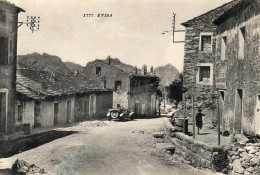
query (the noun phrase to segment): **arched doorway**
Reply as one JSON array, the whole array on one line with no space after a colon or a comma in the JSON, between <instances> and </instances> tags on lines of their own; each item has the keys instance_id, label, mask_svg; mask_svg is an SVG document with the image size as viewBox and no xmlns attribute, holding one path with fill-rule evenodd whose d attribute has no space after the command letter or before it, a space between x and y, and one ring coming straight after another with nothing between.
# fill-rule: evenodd
<instances>
[{"instance_id":1,"label":"arched doorway","mask_svg":"<svg viewBox=\"0 0 260 175\"><path fill-rule=\"evenodd\" d=\"M93 94L91 94L89 98L89 115L90 119L95 118L96 112L96 96Z\"/></svg>"}]
</instances>

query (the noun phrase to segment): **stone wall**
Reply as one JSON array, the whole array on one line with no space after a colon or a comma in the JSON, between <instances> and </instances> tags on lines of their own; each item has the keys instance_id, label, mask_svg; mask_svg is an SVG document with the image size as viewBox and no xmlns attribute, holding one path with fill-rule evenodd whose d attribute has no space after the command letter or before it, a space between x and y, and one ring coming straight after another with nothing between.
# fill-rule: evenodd
<instances>
[{"instance_id":1,"label":"stone wall","mask_svg":"<svg viewBox=\"0 0 260 175\"><path fill-rule=\"evenodd\" d=\"M106 88L109 89L114 90L113 103L113 107L116 108L118 103L119 104L124 106L124 108L128 108L128 101L127 94L129 91L129 74L116 68L111 65L108 64L101 61L97 61L87 65L87 67L85 67L83 72L85 76L86 76L90 79L97 81L99 83L104 86L104 81L106 85L105 89ZM115 90L115 81L121 81L122 85L120 90L116 91ZM96 67L101 67L101 73L100 75L96 75Z\"/></svg>"},{"instance_id":2,"label":"stone wall","mask_svg":"<svg viewBox=\"0 0 260 175\"><path fill-rule=\"evenodd\" d=\"M208 84L201 84L197 82L198 72L198 64L205 63L211 63L214 68L214 64L216 48L216 41L215 37L216 33L216 26L211 22L216 18L221 15L224 11L228 9L238 1L232 1L232 2L210 11L185 23L181 24L186 27L185 32L185 43L184 47L185 51L184 60L184 68L183 72L184 86L188 88L186 95L186 99L188 99L188 110L191 106L191 102L192 86L194 86L195 102L195 107L210 108L214 102L212 98L212 94L214 91L214 87L215 71L211 70L213 74L212 77L212 82ZM200 46L201 48L201 34L208 34L212 35L212 48L210 52L201 51Z\"/></svg>"},{"instance_id":3,"label":"stone wall","mask_svg":"<svg viewBox=\"0 0 260 175\"><path fill-rule=\"evenodd\" d=\"M229 166L229 174L242 174L246 175L255 174L260 174L260 143L250 143L240 145L242 144L232 146L231 150L229 152L228 158L230 163Z\"/></svg>"},{"instance_id":4,"label":"stone wall","mask_svg":"<svg viewBox=\"0 0 260 175\"><path fill-rule=\"evenodd\" d=\"M259 40L260 36L260 10L254 10L253 6L249 6L243 10L239 14L229 18L224 22L218 26L217 44L216 63L216 82L219 83L223 82L226 86L222 91L224 95L222 130L227 130L236 133L243 133L247 135L255 135L256 133L260 133L260 129L256 126L260 126L260 122L257 118L257 114L256 103L258 99L258 95L260 94L260 82L259 78L260 74L260 63L259 59L260 55L260 44ZM240 33L241 27L245 27L244 58L240 58L239 53ZM242 101L241 110L238 106L238 90L242 90ZM223 37L227 38L226 39L225 59L222 52L223 43ZM221 77L221 70L224 70L225 74L224 81ZM238 113L239 109L243 112ZM260 3L259 2L257 8L260 4Z\"/></svg>"},{"instance_id":5,"label":"stone wall","mask_svg":"<svg viewBox=\"0 0 260 175\"><path fill-rule=\"evenodd\" d=\"M177 154L181 156L191 164L196 167L201 167L210 169L214 171L223 172L227 172L229 163L227 158L228 154L228 151L223 148L217 147L212 146L203 142L196 140L182 133L176 132L172 134L173 136L170 140L176 147L175 154Z\"/></svg>"}]
</instances>

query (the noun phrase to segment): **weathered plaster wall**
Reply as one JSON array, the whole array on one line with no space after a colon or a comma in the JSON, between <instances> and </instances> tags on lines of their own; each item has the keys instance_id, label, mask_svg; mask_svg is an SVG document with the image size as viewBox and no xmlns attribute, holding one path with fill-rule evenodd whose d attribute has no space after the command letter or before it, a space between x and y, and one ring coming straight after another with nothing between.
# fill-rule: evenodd
<instances>
[{"instance_id":1,"label":"weathered plaster wall","mask_svg":"<svg viewBox=\"0 0 260 175\"><path fill-rule=\"evenodd\" d=\"M6 17L6 21L4 22L0 22L0 37L8 38L7 39L7 43L6 47L8 48L8 43L9 39L13 39L13 55L10 60L10 56L8 65L4 66L0 66L0 89L4 88L8 89L8 99L7 128L3 129L7 131L7 133L13 132L15 128L15 95L16 69L17 41L17 27L18 15L15 8L8 8L4 6L6 5L1 4L1 10L5 11Z\"/></svg>"},{"instance_id":2,"label":"weathered plaster wall","mask_svg":"<svg viewBox=\"0 0 260 175\"><path fill-rule=\"evenodd\" d=\"M227 87L225 91L225 99L223 125L223 130L233 131L234 129L235 118L237 109L236 107L237 89L243 89L243 102L242 106L243 110L242 115L242 131L246 134L254 134L257 123L256 122L255 110L257 94L260 94L260 82L259 78L260 72L260 60L259 62L260 54L260 39L260 15L257 14L260 12L255 12L249 9L242 11L240 15L236 15L236 16L229 19L219 26L218 31L217 41L218 45L217 49L216 66L216 74L219 75L221 69L225 69L225 79ZM245 27L246 31L244 32L246 33L244 49L244 59L239 59L238 55L239 51L239 33L241 27ZM226 52L226 59L221 61L221 41L223 37L227 37ZM251 16L251 18L247 20L246 16ZM216 81L219 81L217 77Z\"/></svg>"},{"instance_id":3,"label":"weathered plaster wall","mask_svg":"<svg viewBox=\"0 0 260 175\"><path fill-rule=\"evenodd\" d=\"M96 63L93 63L84 68L84 75L91 79L96 81L100 83L102 85L104 85L104 79L106 82L106 88L108 89L115 90L115 81L121 81L122 83L121 90L117 91L114 92L113 103L113 107L117 107L117 104L123 105L125 107L123 108L128 108L128 103L127 94L129 91L129 74L122 71L112 66L105 63L98 62L94 62ZM101 73L100 75L96 75L96 67L101 67Z\"/></svg>"},{"instance_id":4,"label":"weathered plaster wall","mask_svg":"<svg viewBox=\"0 0 260 175\"><path fill-rule=\"evenodd\" d=\"M155 95L156 95L155 91L151 88L151 84L150 83L151 79L147 78L143 78L142 77L138 78L133 78L132 77L131 82L130 100L130 111L136 112L137 117L151 117L156 115L155 106L156 108L156 102ZM140 105L140 110L139 112L137 108L136 110L136 103L139 103ZM154 98L154 100L152 100L152 95Z\"/></svg>"}]
</instances>

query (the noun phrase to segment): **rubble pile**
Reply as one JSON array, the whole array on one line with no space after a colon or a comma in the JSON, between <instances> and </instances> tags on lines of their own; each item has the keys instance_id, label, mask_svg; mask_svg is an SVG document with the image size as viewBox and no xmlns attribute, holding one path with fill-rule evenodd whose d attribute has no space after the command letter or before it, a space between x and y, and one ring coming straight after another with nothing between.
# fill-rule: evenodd
<instances>
[{"instance_id":1,"label":"rubble pile","mask_svg":"<svg viewBox=\"0 0 260 175\"><path fill-rule=\"evenodd\" d=\"M260 143L249 143L247 144L240 144L236 146L232 146L232 150L230 151L229 152L229 163L230 161L229 167L231 170L230 174L242 174L246 175L255 174L260 174Z\"/></svg>"},{"instance_id":2,"label":"rubble pile","mask_svg":"<svg viewBox=\"0 0 260 175\"><path fill-rule=\"evenodd\" d=\"M97 127L104 126L107 124L105 122L101 121L84 121L86 122L82 122L78 124L73 126L73 127L78 128L93 127Z\"/></svg>"},{"instance_id":3,"label":"rubble pile","mask_svg":"<svg viewBox=\"0 0 260 175\"><path fill-rule=\"evenodd\" d=\"M33 164L31 164L31 165L26 162L22 160L17 159L13 165L12 168L12 174L17 175L36 175L45 174L44 169L40 169L40 168Z\"/></svg>"}]
</instances>

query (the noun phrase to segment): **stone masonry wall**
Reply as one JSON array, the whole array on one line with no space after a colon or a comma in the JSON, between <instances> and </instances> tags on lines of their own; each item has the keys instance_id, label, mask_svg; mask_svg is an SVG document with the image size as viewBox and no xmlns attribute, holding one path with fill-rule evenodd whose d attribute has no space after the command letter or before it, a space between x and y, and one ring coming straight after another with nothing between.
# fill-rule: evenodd
<instances>
[{"instance_id":1,"label":"stone masonry wall","mask_svg":"<svg viewBox=\"0 0 260 175\"><path fill-rule=\"evenodd\" d=\"M186 95L187 100L188 98L188 110L191 106L190 99L191 99L192 87L194 85L195 102L195 106L200 107L206 108L211 107L213 101L211 97L214 90L214 80L215 72L213 72L213 81L212 85L208 85L196 84L196 75L198 70L197 63L214 63L215 59L216 45L216 41L215 37L216 33L216 26L211 22L216 18L222 14L225 10L230 8L236 1L229 3L224 5L207 13L193 19L183 24L186 28L185 33L185 43L184 50L185 48L183 76L184 80L184 86L188 88ZM212 41L212 51L208 52L200 51L200 33L212 33L213 36Z\"/></svg>"},{"instance_id":2,"label":"stone masonry wall","mask_svg":"<svg viewBox=\"0 0 260 175\"><path fill-rule=\"evenodd\" d=\"M259 42L260 34L260 18L259 11L252 10L252 6L240 12L240 14L230 18L218 27L216 63L216 75L219 75L221 69L225 69L226 90L222 91L225 93L223 121L222 124L222 130L227 130L231 132L236 132L234 123L238 123L238 120L237 116L241 116L241 120L240 124L242 128L242 133L249 135L254 135L257 131L257 126L260 126L260 122L257 118L256 109L256 105L257 97L260 93L260 82L259 78L260 74L260 40ZM242 59L239 58L239 33L241 27L245 27L245 31L244 58ZM237 89L241 89L243 93L242 102L242 115L237 114L238 109L237 104L238 98ZM221 50L223 37L226 37L226 43L225 60L221 59ZM219 81L218 77L215 81Z\"/></svg>"}]
</instances>

